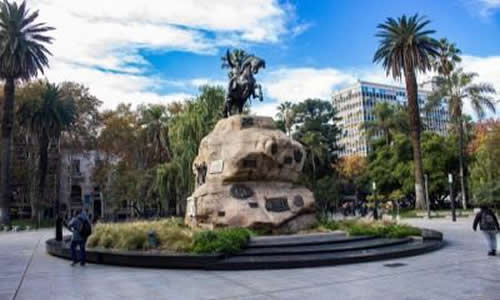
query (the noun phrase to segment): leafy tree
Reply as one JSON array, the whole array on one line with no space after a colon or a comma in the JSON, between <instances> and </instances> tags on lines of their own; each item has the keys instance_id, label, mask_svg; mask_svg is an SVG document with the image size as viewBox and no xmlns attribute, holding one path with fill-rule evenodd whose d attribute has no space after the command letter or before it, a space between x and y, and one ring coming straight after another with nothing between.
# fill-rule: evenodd
<instances>
[{"instance_id":1,"label":"leafy tree","mask_svg":"<svg viewBox=\"0 0 500 300\"><path fill-rule=\"evenodd\" d=\"M169 124L169 139L171 143L172 155L172 161L158 166L156 173L156 186L161 197L166 200L164 207L169 211L175 206L176 213L179 214L183 212L185 208L185 200L194 191L194 176L192 172L192 163L197 154L201 141L214 127L217 122L221 117L220 113L224 104L224 90L219 87L215 87L205 86L200 89L200 95L194 99L186 101L183 105L183 109L171 117Z\"/></svg>"},{"instance_id":2,"label":"leafy tree","mask_svg":"<svg viewBox=\"0 0 500 300\"><path fill-rule=\"evenodd\" d=\"M340 158L336 166L337 170L341 176L348 180L348 182L354 186L356 201L358 204L359 200L359 192L363 183L363 176L366 172L367 164L366 158L361 156L355 155L351 155Z\"/></svg>"},{"instance_id":3,"label":"leafy tree","mask_svg":"<svg viewBox=\"0 0 500 300\"><path fill-rule=\"evenodd\" d=\"M145 132L146 136L147 142L152 145L154 149L153 152L157 163L162 163L171 159L171 153L168 135L169 131L168 122L169 118L166 107L162 105L147 105L149 106L139 108L141 118L139 122Z\"/></svg>"},{"instance_id":4,"label":"leafy tree","mask_svg":"<svg viewBox=\"0 0 500 300\"><path fill-rule=\"evenodd\" d=\"M478 145L474 154L475 159L471 166L470 177L471 179L470 184L475 204L487 203L496 205L500 204L500 125L497 123L490 123L479 145Z\"/></svg>"},{"instance_id":5,"label":"leafy tree","mask_svg":"<svg viewBox=\"0 0 500 300\"><path fill-rule=\"evenodd\" d=\"M463 106L465 101L469 101L474 111L480 119L484 117L486 109L494 113L496 111L495 106L495 101L492 96L496 92L494 88L491 84L483 83L473 83L473 79L478 75L475 73L464 73L461 68L451 73L438 76L435 79L438 89L429 96L429 104L431 107L439 104L444 100L448 105L448 109L454 129L458 137L458 146L462 203L464 209L466 208L467 198L465 172L466 168L464 156L465 137L464 126Z\"/></svg>"},{"instance_id":6,"label":"leafy tree","mask_svg":"<svg viewBox=\"0 0 500 300\"><path fill-rule=\"evenodd\" d=\"M392 139L392 136L397 132L408 133L408 124L407 122L408 116L406 112L402 107L398 106L392 105L386 102L376 103L374 110L375 120L365 122L363 125L364 128L368 137L375 137L380 131L384 138L386 145L389 145Z\"/></svg>"},{"instance_id":7,"label":"leafy tree","mask_svg":"<svg viewBox=\"0 0 500 300\"><path fill-rule=\"evenodd\" d=\"M35 89L40 88L44 89L40 95L25 102L19 109L18 114L20 118L20 123L31 131L38 138L39 154L39 187L38 185L39 198L42 202L45 198L46 177L48 170L48 153L50 144L58 144L62 132L70 128L74 121L76 116L75 106L72 99L64 99L62 95L61 90L57 85L41 81L33 84Z\"/></svg>"},{"instance_id":8,"label":"leafy tree","mask_svg":"<svg viewBox=\"0 0 500 300\"><path fill-rule=\"evenodd\" d=\"M98 132L102 125L101 115L99 109L103 102L89 92L89 88L81 84L74 82L63 82L59 85L61 96L66 99L72 99L75 109L75 119L70 129L63 132L61 138L61 146L67 150L78 151L93 150L97 148L97 144Z\"/></svg>"},{"instance_id":9,"label":"leafy tree","mask_svg":"<svg viewBox=\"0 0 500 300\"><path fill-rule=\"evenodd\" d=\"M2 125L2 149L0 180L0 189L2 193L0 201L0 223L7 224L9 220L9 204L11 196L11 189L9 183L10 171L9 173L12 130L14 125L15 87L17 80L27 80L37 76L38 72L43 72L43 69L48 66L48 56L50 52L43 44L51 43L52 38L43 34L54 29L42 23L34 23L38 16L38 11L32 12L27 8L25 2L19 5L15 2L11 2L4 0L0 5L0 78L5 80Z\"/></svg>"},{"instance_id":10,"label":"leafy tree","mask_svg":"<svg viewBox=\"0 0 500 300\"><path fill-rule=\"evenodd\" d=\"M366 181L375 181L377 185L377 192L380 198L384 200L397 200L404 198L414 200L413 188L414 178L414 174L412 161L413 157L411 149L411 142L407 136L399 133L394 135L393 141L390 145L386 145L383 141L379 141L374 145L374 149L368 157L368 162L366 176ZM441 202L448 193L447 173L451 172L455 172L455 168L458 157L450 146L453 142L452 138L445 137L429 132L425 132L422 136L423 168L429 179L429 193L432 202Z\"/></svg>"},{"instance_id":11,"label":"leafy tree","mask_svg":"<svg viewBox=\"0 0 500 300\"><path fill-rule=\"evenodd\" d=\"M380 44L373 58L373 62L381 62L386 71L387 75L391 74L394 79L400 79L404 76L406 87L408 100L409 124L415 168L415 189L417 208L425 208L425 202L423 184L424 184L420 143L421 122L418 101L418 87L416 79L416 71L424 73L432 69L432 58L438 56L439 43L428 35L435 33L435 30L427 30L426 26L431 22L417 14L408 18L405 14L397 19L391 18L387 18L386 22L376 26L379 30L376 35L380 40Z\"/></svg>"},{"instance_id":12,"label":"leafy tree","mask_svg":"<svg viewBox=\"0 0 500 300\"><path fill-rule=\"evenodd\" d=\"M340 129L335 125L338 120L335 109L330 102L317 99L308 99L297 104L293 107L295 127L294 138L303 144L307 154L302 178L305 185L309 187L314 193L318 206L319 214L326 213L322 209L327 209L331 206L329 200L335 200L338 195L331 195L326 198L321 198L325 195L323 190L328 183L330 184L328 190L339 188L331 186L337 176L332 166L336 162L337 158L336 152L339 150L337 143L340 133Z\"/></svg>"}]
</instances>

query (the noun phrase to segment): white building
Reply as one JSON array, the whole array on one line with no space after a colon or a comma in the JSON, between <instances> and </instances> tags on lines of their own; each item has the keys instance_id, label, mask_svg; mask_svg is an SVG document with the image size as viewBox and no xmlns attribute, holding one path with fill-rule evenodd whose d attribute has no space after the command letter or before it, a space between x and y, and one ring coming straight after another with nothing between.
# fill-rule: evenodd
<instances>
[{"instance_id":1,"label":"white building","mask_svg":"<svg viewBox=\"0 0 500 300\"><path fill-rule=\"evenodd\" d=\"M337 125L343 130L343 135L338 144L344 149L339 152L339 156L355 155L366 156L370 150L370 146L362 126L366 121L370 121L375 119L373 110L377 102L386 102L407 106L406 88L402 87L361 81L359 81L353 85L344 89L334 92L332 99L333 105L336 109L340 120ZM446 105L442 105L428 113L420 111L422 119L425 125L425 130L429 130L440 134L445 135L447 131L447 125L449 118ZM427 99L431 91L420 88L418 91L418 100L420 108L422 108Z\"/></svg>"},{"instance_id":2,"label":"white building","mask_svg":"<svg viewBox=\"0 0 500 300\"><path fill-rule=\"evenodd\" d=\"M67 150L61 150L60 183L59 196L62 211L72 213L78 210L87 209L93 217L104 218L105 206L102 200L102 194L99 185L95 184L92 179L94 169L103 161L101 155L96 151L92 151L75 153Z\"/></svg>"}]
</instances>

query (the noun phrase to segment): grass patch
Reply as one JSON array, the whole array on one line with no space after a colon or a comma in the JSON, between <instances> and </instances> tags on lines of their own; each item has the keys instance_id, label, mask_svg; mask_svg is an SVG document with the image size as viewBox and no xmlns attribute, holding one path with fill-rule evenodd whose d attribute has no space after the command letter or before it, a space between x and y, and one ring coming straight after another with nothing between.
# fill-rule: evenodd
<instances>
[{"instance_id":1,"label":"grass patch","mask_svg":"<svg viewBox=\"0 0 500 300\"><path fill-rule=\"evenodd\" d=\"M317 225L319 229L326 228L332 230L343 230L350 236L373 236L387 238L402 238L412 236L420 236L421 232L420 229L404 224L397 224L392 222L382 221L351 220L343 220L341 221L333 221L321 222Z\"/></svg>"},{"instance_id":2,"label":"grass patch","mask_svg":"<svg viewBox=\"0 0 500 300\"><path fill-rule=\"evenodd\" d=\"M144 250L155 249L170 252L187 252L192 248L193 242L193 234L192 230L184 226L180 220L172 218L156 221L143 221L123 223L99 223L93 228L93 232L87 242L87 246L93 248L104 248L122 250ZM150 232L153 232L156 238L156 244L151 244L148 236Z\"/></svg>"},{"instance_id":3,"label":"grass patch","mask_svg":"<svg viewBox=\"0 0 500 300\"><path fill-rule=\"evenodd\" d=\"M146 221L122 223L99 223L93 228L93 232L86 243L89 248L101 248L121 250L155 250L165 252L188 253L236 253L246 246L253 232L247 229L235 228L208 230L199 231L190 229L183 224L181 219L176 219L173 218L156 221ZM156 240L156 244L151 244L149 237L150 232L154 232Z\"/></svg>"}]
</instances>

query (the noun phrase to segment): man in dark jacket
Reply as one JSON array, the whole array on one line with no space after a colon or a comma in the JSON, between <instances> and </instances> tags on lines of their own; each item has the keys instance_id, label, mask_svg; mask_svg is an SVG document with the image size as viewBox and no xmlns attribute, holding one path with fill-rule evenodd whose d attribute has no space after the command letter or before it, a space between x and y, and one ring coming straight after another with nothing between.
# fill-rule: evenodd
<instances>
[{"instance_id":1,"label":"man in dark jacket","mask_svg":"<svg viewBox=\"0 0 500 300\"><path fill-rule=\"evenodd\" d=\"M78 262L76 252L77 245L80 249L80 263L83 267L86 263L86 251L85 247L86 241L86 237L81 234L82 227L84 222L89 222L88 216L85 211L81 211L81 212L73 217L67 225L67 228L72 232L71 247L72 261L73 261L71 265L74 266Z\"/></svg>"},{"instance_id":2,"label":"man in dark jacket","mask_svg":"<svg viewBox=\"0 0 500 300\"><path fill-rule=\"evenodd\" d=\"M490 252L488 252L488 255L492 256L496 255L497 242L496 237L497 233L500 229L498 221L493 211L486 206L487 205L482 205L474 220L473 225L473 230L476 231L477 229L477 225L479 224L480 229L484 234L488 242L490 248Z\"/></svg>"}]
</instances>

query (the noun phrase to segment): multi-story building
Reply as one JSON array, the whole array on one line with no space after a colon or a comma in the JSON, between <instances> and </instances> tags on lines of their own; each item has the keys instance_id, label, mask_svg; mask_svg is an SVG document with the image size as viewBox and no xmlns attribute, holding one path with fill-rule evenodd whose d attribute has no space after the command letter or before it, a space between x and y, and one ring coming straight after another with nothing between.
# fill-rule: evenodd
<instances>
[{"instance_id":1,"label":"multi-story building","mask_svg":"<svg viewBox=\"0 0 500 300\"><path fill-rule=\"evenodd\" d=\"M104 212L103 202L102 204L100 187L92 181L93 169L99 164L100 160L99 153L96 151L81 152L75 153L68 150L63 150L61 154L60 183L59 195L63 212L68 212L73 213L78 210L87 209L93 216L102 217Z\"/></svg>"},{"instance_id":2,"label":"multi-story building","mask_svg":"<svg viewBox=\"0 0 500 300\"><path fill-rule=\"evenodd\" d=\"M364 122L375 120L374 111L375 104L379 102L387 102L407 106L406 88L402 87L361 81L359 81L351 86L335 92L332 97L333 105L336 109L340 120L337 125L344 131L339 143L342 149L339 153L340 156L355 155L366 156L370 149L370 144L363 128ZM443 135L447 133L448 113L446 105L442 105L429 112L425 112L421 110L421 117L424 124L424 130L429 130L437 133ZM418 99L419 105L422 109L431 91L420 88L418 91Z\"/></svg>"}]
</instances>

